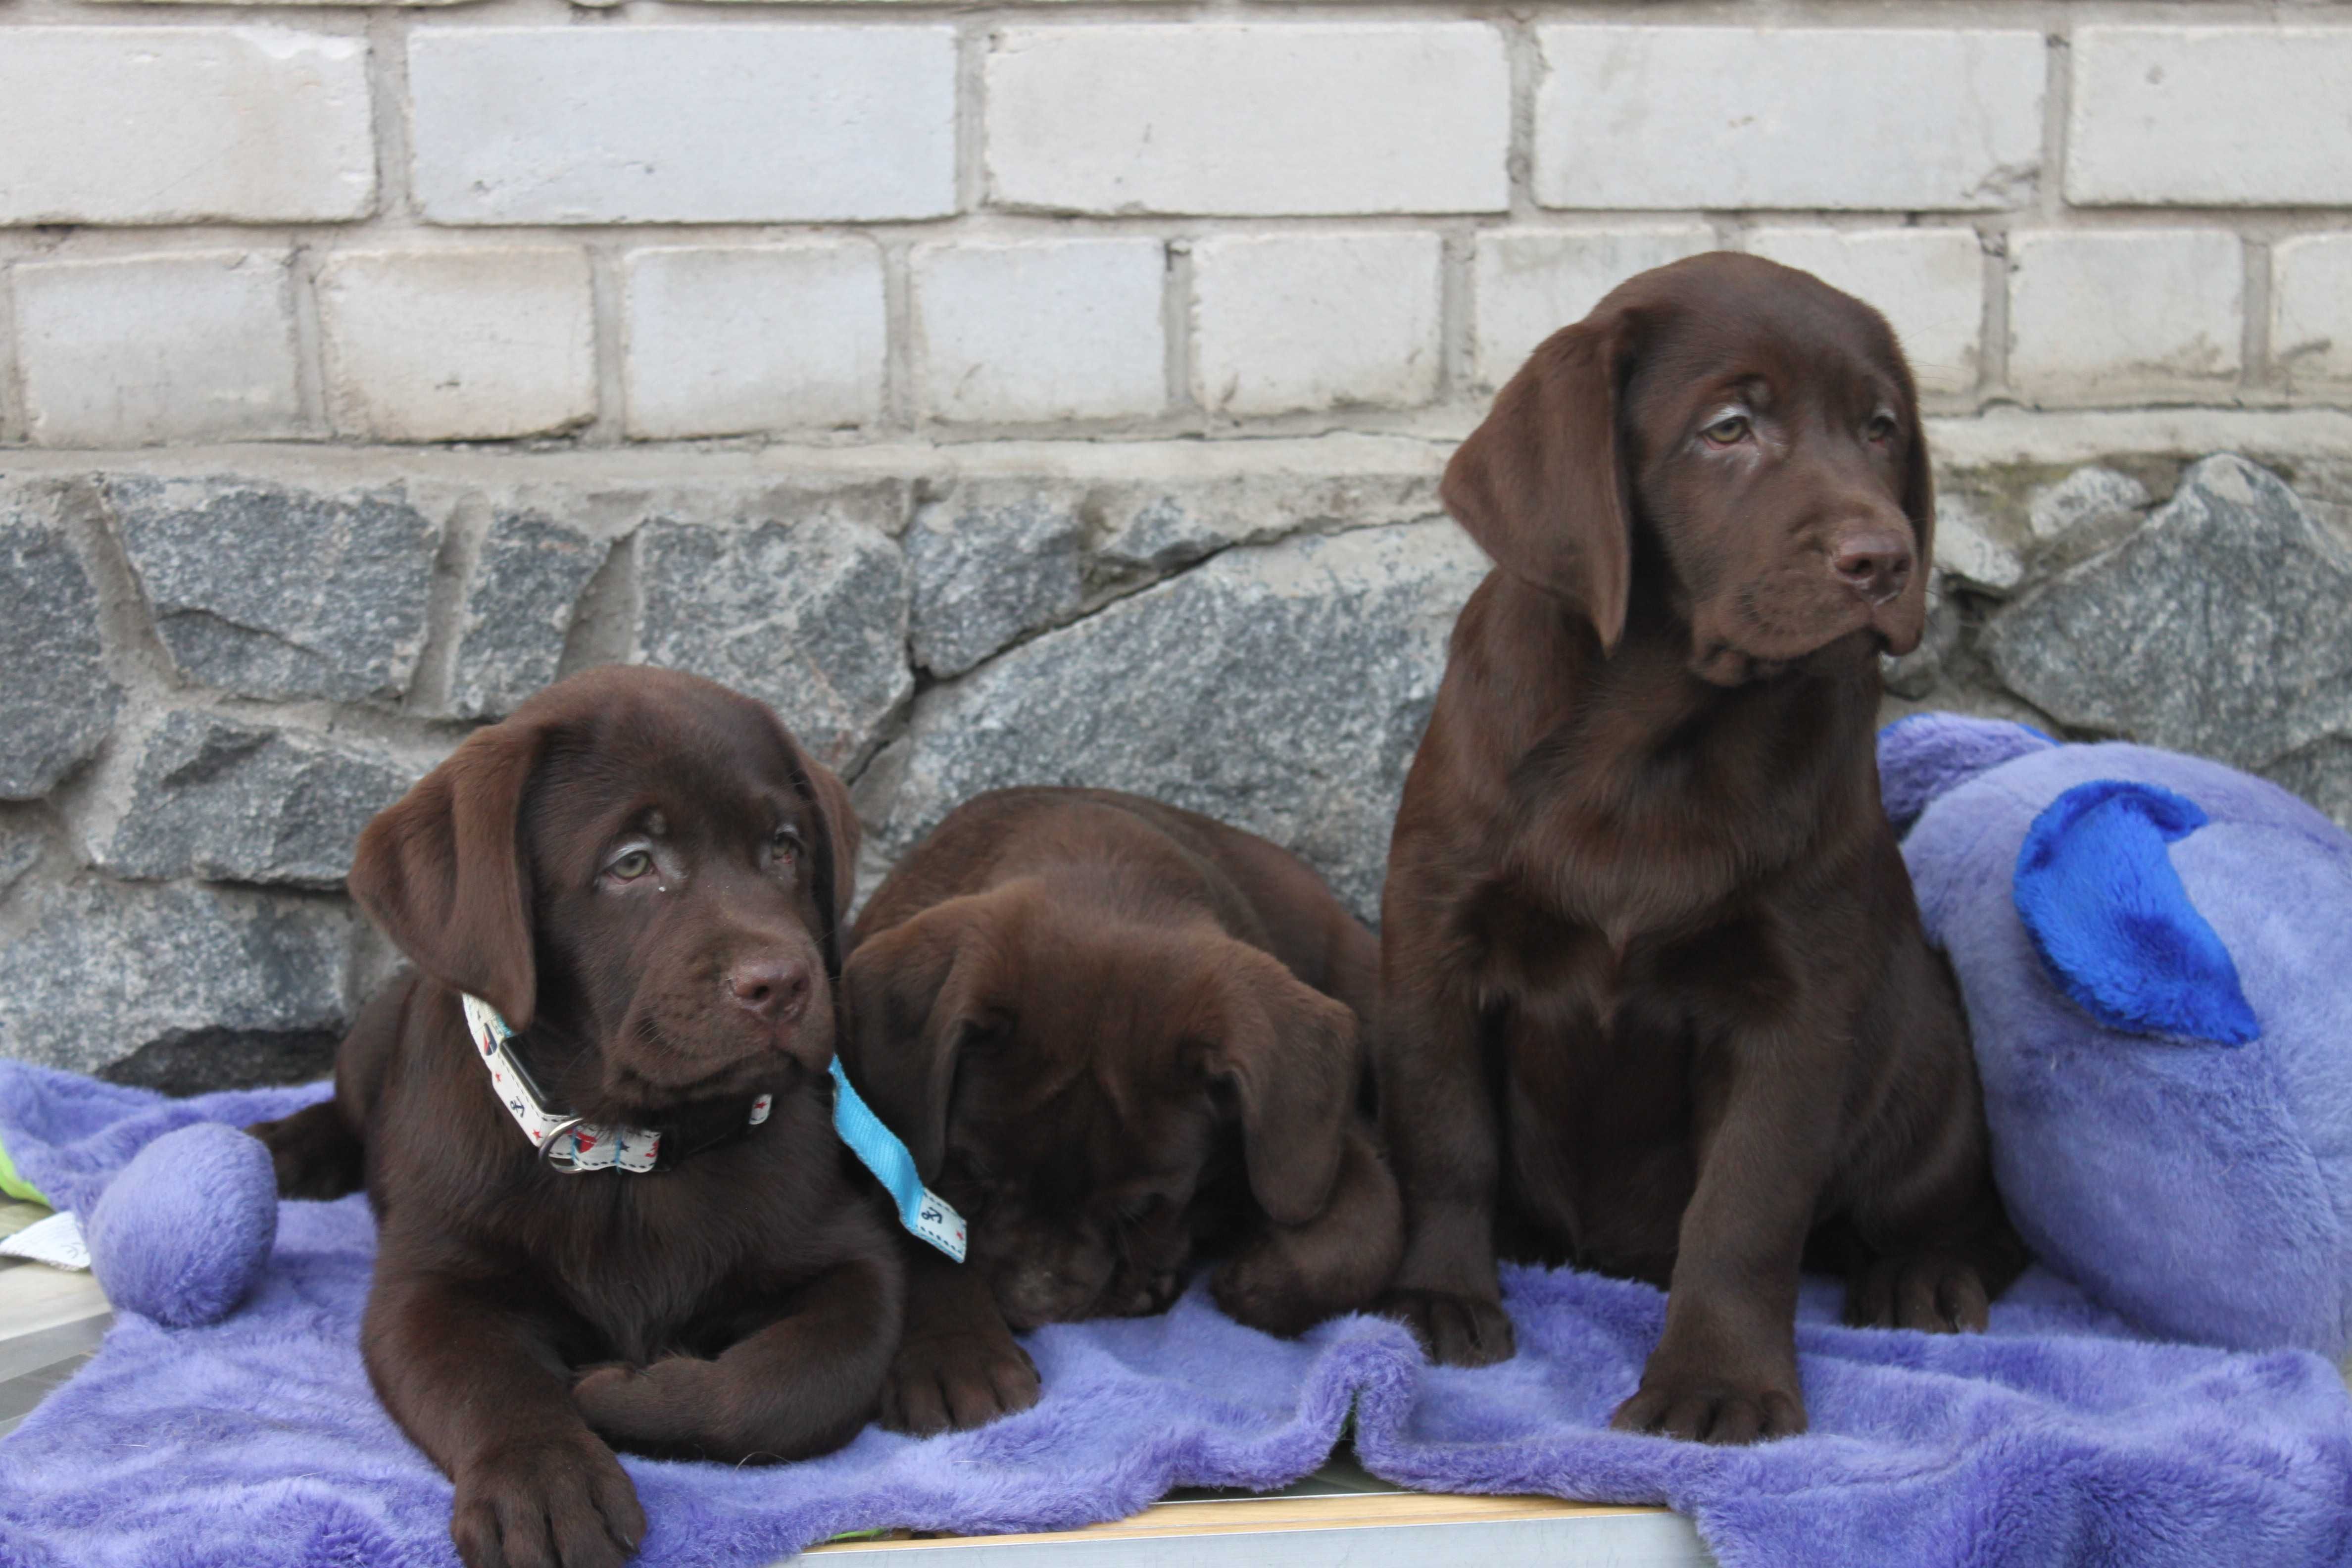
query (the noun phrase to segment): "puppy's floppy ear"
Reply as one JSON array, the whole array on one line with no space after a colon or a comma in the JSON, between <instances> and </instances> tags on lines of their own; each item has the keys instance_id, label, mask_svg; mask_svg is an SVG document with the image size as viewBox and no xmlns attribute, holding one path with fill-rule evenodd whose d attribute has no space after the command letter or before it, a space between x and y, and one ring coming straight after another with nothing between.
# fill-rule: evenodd
<instances>
[{"instance_id":1,"label":"puppy's floppy ear","mask_svg":"<svg viewBox=\"0 0 2352 1568\"><path fill-rule=\"evenodd\" d=\"M792 760L798 786L814 805L818 818L816 840L811 847L813 889L820 907L831 916L821 943L828 974L839 976L850 910L855 899L856 865L863 830L845 786L832 770L813 759L770 709L768 715Z\"/></svg>"},{"instance_id":2,"label":"puppy's floppy ear","mask_svg":"<svg viewBox=\"0 0 2352 1568\"><path fill-rule=\"evenodd\" d=\"M1889 649L1897 656L1914 651L1924 634L1927 616L1927 596L1932 568L1935 518L1932 465L1912 374L1898 344L1892 351L1892 363L1900 389L1908 435L1905 450L1901 504L1916 535L1916 567L1898 598L1894 622L1900 630L1889 637Z\"/></svg>"},{"instance_id":3,"label":"puppy's floppy ear","mask_svg":"<svg viewBox=\"0 0 2352 1568\"><path fill-rule=\"evenodd\" d=\"M1354 1102L1359 1066L1359 1023L1351 1008L1302 983L1272 956L1249 950L1237 953L1224 990L1222 1025L1202 1064L1212 1079L1226 1083L1238 1104L1250 1186L1260 1205L1280 1225L1303 1225L1323 1210L1337 1177L1347 1119Z\"/></svg>"},{"instance_id":4,"label":"puppy's floppy ear","mask_svg":"<svg viewBox=\"0 0 2352 1568\"><path fill-rule=\"evenodd\" d=\"M1630 311L1605 304L1590 316L1547 339L1498 394L1489 414L1449 460L1440 489L1444 505L1501 568L1579 606L1595 627L1604 650L1612 649L1623 630L1632 569L1632 495L1618 432L1620 395L1630 361L1634 322Z\"/></svg>"},{"instance_id":5,"label":"puppy's floppy ear","mask_svg":"<svg viewBox=\"0 0 2352 1568\"><path fill-rule=\"evenodd\" d=\"M520 801L547 740L544 726L511 720L477 731L397 802L373 817L359 839L347 886L355 899L409 959L431 979L487 1000L517 1031L528 1027L535 1012L536 990L529 876L519 830Z\"/></svg>"},{"instance_id":6,"label":"puppy's floppy ear","mask_svg":"<svg viewBox=\"0 0 2352 1568\"><path fill-rule=\"evenodd\" d=\"M977 895L949 900L859 942L843 973L849 1017L841 1049L843 1067L885 1123L905 1139L923 1179L934 1179L944 1158L948 1116L961 1052L976 1038L1000 1032L1011 1022L1010 986L1001 966L1011 960L1011 948L996 939L994 897Z\"/></svg>"}]
</instances>

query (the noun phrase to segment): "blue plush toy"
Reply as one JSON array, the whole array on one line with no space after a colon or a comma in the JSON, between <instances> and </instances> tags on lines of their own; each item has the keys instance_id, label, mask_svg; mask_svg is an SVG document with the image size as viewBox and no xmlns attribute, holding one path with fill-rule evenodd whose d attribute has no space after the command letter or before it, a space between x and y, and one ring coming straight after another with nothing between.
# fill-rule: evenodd
<instances>
[{"instance_id":1,"label":"blue plush toy","mask_svg":"<svg viewBox=\"0 0 2352 1568\"><path fill-rule=\"evenodd\" d=\"M2115 1309L2158 1333L2240 1348L2302 1346L2340 1358L2352 1340L2352 837L2293 795L2211 762L2128 744L2061 745L2023 726L1931 713L1890 725L1878 742L1886 808L1900 833L1930 938L1948 952L1961 985L1982 1074L1997 1181L2020 1231L2042 1260Z\"/></svg>"}]
</instances>

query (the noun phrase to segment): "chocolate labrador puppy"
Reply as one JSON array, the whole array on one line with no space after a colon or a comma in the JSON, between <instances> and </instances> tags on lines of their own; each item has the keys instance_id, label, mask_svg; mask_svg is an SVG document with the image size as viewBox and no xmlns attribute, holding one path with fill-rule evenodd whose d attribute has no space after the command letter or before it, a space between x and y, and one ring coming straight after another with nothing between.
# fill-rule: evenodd
<instances>
[{"instance_id":1,"label":"chocolate labrador puppy","mask_svg":"<svg viewBox=\"0 0 2352 1568\"><path fill-rule=\"evenodd\" d=\"M923 1177L965 1216L971 1251L961 1269L917 1247L911 1265L908 1331L884 1396L883 1423L919 1434L977 1425L1036 1399L1035 1371L1012 1336L1045 1322L1160 1311L1175 1299L1194 1254L1222 1258L1211 1278L1214 1300L1235 1319L1282 1335L1368 1303L1391 1275L1401 1245L1397 1193L1359 1099L1366 1086L1357 1021L1376 994L1378 947L1309 868L1273 844L1207 818L1133 795L1084 789L1018 788L982 795L953 811L882 885L860 918L845 982L851 1014L843 1062L876 1110L909 1142Z\"/></svg>"},{"instance_id":2,"label":"chocolate labrador puppy","mask_svg":"<svg viewBox=\"0 0 2352 1568\"><path fill-rule=\"evenodd\" d=\"M1881 316L1809 275L1750 257L1711 253L1635 277L1538 348L1450 462L1441 493L1496 565L1460 615L1444 681L1396 820L1385 893L1378 1072L1407 1220L1407 1253L1388 1304L1444 1363L1483 1365L1514 1352L1497 1287L1496 1255L1578 1263L1670 1287L1664 1331L1615 1426L1735 1444L1805 1428L1792 1337L1801 1258L1845 1267L1853 1322L1974 1330L2022 1261L1990 1181L1979 1087L1954 982L1924 940L1911 887L1879 803L1874 748L1880 656L1920 640L1934 521L1928 455L1909 369Z\"/></svg>"},{"instance_id":3,"label":"chocolate labrador puppy","mask_svg":"<svg viewBox=\"0 0 2352 1568\"><path fill-rule=\"evenodd\" d=\"M325 1198L363 1182L380 1223L380 1247L362 1341L373 1384L395 1420L456 1484L452 1537L471 1568L609 1568L635 1551L646 1520L612 1447L738 1462L800 1458L840 1446L871 1416L899 1331L904 1277L881 1192L850 1164L830 1122L835 985L858 834L845 792L762 705L684 673L614 666L562 681L467 741L362 834L351 890L416 967L370 1002L340 1049L334 1099L255 1131L272 1146L284 1192ZM460 1002L486 1002L514 1032L494 1058Z\"/></svg>"}]
</instances>

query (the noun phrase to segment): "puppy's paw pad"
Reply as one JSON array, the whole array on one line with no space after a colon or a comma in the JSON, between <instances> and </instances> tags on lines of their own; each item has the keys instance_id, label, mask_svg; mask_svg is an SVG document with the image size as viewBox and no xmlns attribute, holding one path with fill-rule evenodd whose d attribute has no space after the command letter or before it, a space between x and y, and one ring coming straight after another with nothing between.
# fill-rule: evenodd
<instances>
[{"instance_id":1,"label":"puppy's paw pad","mask_svg":"<svg viewBox=\"0 0 2352 1568\"><path fill-rule=\"evenodd\" d=\"M1399 1289L1382 1298L1374 1310L1404 1324L1411 1329L1432 1361L1444 1365L1475 1367L1499 1363L1516 1354L1515 1331L1498 1303L1455 1292Z\"/></svg>"},{"instance_id":2,"label":"puppy's paw pad","mask_svg":"<svg viewBox=\"0 0 2352 1568\"><path fill-rule=\"evenodd\" d=\"M1807 1416L1801 1398L1791 1390L1764 1386L1748 1387L1716 1380L1646 1378L1642 1387L1612 1415L1612 1429L1734 1447L1801 1433L1807 1428Z\"/></svg>"},{"instance_id":3,"label":"puppy's paw pad","mask_svg":"<svg viewBox=\"0 0 2352 1568\"><path fill-rule=\"evenodd\" d=\"M1000 1339L961 1335L910 1341L903 1344L885 1382L878 1418L884 1427L919 1436L933 1436L950 1430L968 1430L1034 1405L1042 1394L1039 1376L1029 1354L1007 1334Z\"/></svg>"},{"instance_id":4,"label":"puppy's paw pad","mask_svg":"<svg viewBox=\"0 0 2352 1568\"><path fill-rule=\"evenodd\" d=\"M457 1475L450 1532L462 1560L470 1568L617 1568L636 1552L646 1531L646 1519L633 1485L608 1447L583 1434L579 1439L509 1446L490 1453Z\"/></svg>"}]
</instances>

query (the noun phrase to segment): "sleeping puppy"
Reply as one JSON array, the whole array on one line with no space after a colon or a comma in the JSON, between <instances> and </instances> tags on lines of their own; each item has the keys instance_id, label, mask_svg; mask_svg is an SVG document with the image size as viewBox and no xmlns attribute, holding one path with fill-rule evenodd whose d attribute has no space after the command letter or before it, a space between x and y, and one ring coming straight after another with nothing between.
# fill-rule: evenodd
<instances>
[{"instance_id":1,"label":"sleeping puppy","mask_svg":"<svg viewBox=\"0 0 2352 1568\"><path fill-rule=\"evenodd\" d=\"M1222 1258L1211 1279L1215 1301L1236 1320L1286 1336L1367 1302L1386 1283L1400 1247L1397 1194L1358 1100L1364 1082L1357 1021L1374 995L1377 946L1309 868L1277 847L1210 819L1139 797L1095 790L1025 787L983 795L956 809L885 881L860 919L845 979L850 1015L843 1063L877 1112L908 1142L924 1178L962 1213L971 1236L967 1267L914 1254L907 1334L884 1396L883 1423L919 1434L973 1426L1035 1401L1037 1374L1012 1335L1046 1322L1159 1311L1175 1300L1195 1253Z\"/></svg>"},{"instance_id":2,"label":"sleeping puppy","mask_svg":"<svg viewBox=\"0 0 2352 1568\"><path fill-rule=\"evenodd\" d=\"M1379 1075L1409 1232L1392 1310L1444 1363L1479 1365L1512 1353L1496 1254L1590 1266L1669 1287L1664 1331L1616 1426L1733 1444L1805 1429L1792 1331L1801 1257L1846 1268L1852 1321L1939 1331L1978 1328L2022 1258L1991 1185L1979 1085L1953 978L1926 942L1909 879L1880 805L1874 743L1881 651L1906 652L1920 640L1934 524L1929 457L1910 371L1882 318L1811 276L1747 256L1707 254L1634 278L1538 349L1447 466L1443 499L1498 565L1466 604L1395 824L1385 894Z\"/></svg>"},{"instance_id":3,"label":"sleeping puppy","mask_svg":"<svg viewBox=\"0 0 2352 1568\"><path fill-rule=\"evenodd\" d=\"M335 1197L363 1180L381 1228L362 1347L373 1384L398 1424L455 1482L452 1537L471 1568L611 1568L636 1549L646 1520L613 1448L738 1462L796 1458L837 1447L870 1417L898 1335L904 1277L881 1192L848 1163L831 1121L834 989L858 832L841 784L804 754L767 707L675 671L611 667L571 678L473 736L364 831L349 881L352 893L416 967L371 1001L340 1050L333 1100L255 1131L272 1149L288 1195ZM514 1032L493 1062L466 997L488 1005ZM574 1131L525 1130L532 1099Z\"/></svg>"}]
</instances>

